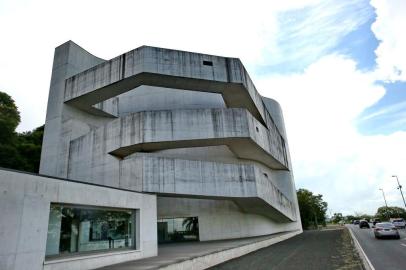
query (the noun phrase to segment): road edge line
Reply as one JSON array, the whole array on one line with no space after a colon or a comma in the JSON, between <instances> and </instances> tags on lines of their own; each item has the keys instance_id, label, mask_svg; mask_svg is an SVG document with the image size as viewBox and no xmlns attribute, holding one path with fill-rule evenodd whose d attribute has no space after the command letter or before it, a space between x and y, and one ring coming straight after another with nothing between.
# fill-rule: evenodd
<instances>
[{"instance_id":1,"label":"road edge line","mask_svg":"<svg viewBox=\"0 0 406 270\"><path fill-rule=\"evenodd\" d=\"M375 269L367 256L356 238L351 228L347 227L347 228L350 232L350 234L352 238L354 243L355 243L355 247L360 257L364 267L367 270L375 270Z\"/></svg>"}]
</instances>

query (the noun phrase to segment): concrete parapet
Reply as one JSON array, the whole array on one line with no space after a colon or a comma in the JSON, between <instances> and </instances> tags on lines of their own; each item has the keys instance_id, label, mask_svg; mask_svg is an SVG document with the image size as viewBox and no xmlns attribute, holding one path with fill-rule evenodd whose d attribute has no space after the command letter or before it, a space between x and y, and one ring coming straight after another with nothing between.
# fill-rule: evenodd
<instances>
[{"instance_id":1,"label":"concrete parapet","mask_svg":"<svg viewBox=\"0 0 406 270\"><path fill-rule=\"evenodd\" d=\"M140 112L128 115L114 120L102 127L93 130L88 134L72 141L70 149L71 159L79 161L84 153L92 153L93 149L105 149L106 153L122 158L136 152L154 151L175 148L221 145L226 145L240 158L261 162L274 169L287 169L288 165L284 140L275 129L267 129L245 109L200 109L196 110L173 110Z\"/></svg>"},{"instance_id":2,"label":"concrete parapet","mask_svg":"<svg viewBox=\"0 0 406 270\"><path fill-rule=\"evenodd\" d=\"M67 79L65 86L65 102L92 113L96 113L91 106L95 104L128 91L142 85L159 86L169 88L221 93L228 107L245 107L260 121L265 124L267 113L261 98L244 67L239 59L222 57L153 47L143 46L104 62Z\"/></svg>"},{"instance_id":3,"label":"concrete parapet","mask_svg":"<svg viewBox=\"0 0 406 270\"><path fill-rule=\"evenodd\" d=\"M224 199L230 199L237 203L244 211L263 215L280 222L292 221L296 220L296 210L292 202L276 187L271 178L258 167L254 165L242 164L231 164L216 162L177 159L171 158L165 158L152 154L146 154L142 153L130 156L121 162L120 171L120 187L145 192L149 192L167 196Z\"/></svg>"}]
</instances>

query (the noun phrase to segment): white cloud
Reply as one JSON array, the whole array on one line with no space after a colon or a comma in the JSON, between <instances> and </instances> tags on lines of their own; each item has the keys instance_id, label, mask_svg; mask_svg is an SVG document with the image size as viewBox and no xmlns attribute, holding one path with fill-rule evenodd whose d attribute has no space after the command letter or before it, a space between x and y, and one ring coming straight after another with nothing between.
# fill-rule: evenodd
<instances>
[{"instance_id":1,"label":"white cloud","mask_svg":"<svg viewBox=\"0 0 406 270\"><path fill-rule=\"evenodd\" d=\"M108 59L142 45L148 45L240 57L247 65L261 60L263 48L267 46L268 38L277 32L276 13L283 10L294 8L302 8L321 0L289 1L270 3L266 1L204 1L194 2L182 0L166 1L134 1L126 0L115 3L103 0L83 1L76 0L68 1L28 1L11 1L0 1L0 25L2 26L0 48L0 91L6 91L15 99L22 115L22 122L18 129L20 131L29 130L44 123L54 48L68 40L74 41L97 56Z\"/></svg>"},{"instance_id":2,"label":"white cloud","mask_svg":"<svg viewBox=\"0 0 406 270\"><path fill-rule=\"evenodd\" d=\"M309 64L318 59L335 48L346 35L357 29L373 17L372 9L366 0L342 1L327 0L301 9L289 10L278 14L279 31L275 37L269 37L275 39L275 44L266 47L267 53L264 65L277 66L284 65L291 69L297 67L304 68ZM273 72L280 72L278 69Z\"/></svg>"},{"instance_id":3,"label":"white cloud","mask_svg":"<svg viewBox=\"0 0 406 270\"><path fill-rule=\"evenodd\" d=\"M74 41L97 56L108 59L144 44L214 54L240 57L249 70L253 70L258 64L269 65L286 61L304 63L320 59L308 67L304 73L264 78L254 81L263 94L280 101L284 109L294 164L297 186L304 187L323 194L335 211L369 211L382 204L378 187L386 188L389 202L401 205L391 174L398 174L401 181L406 181L405 160L405 133L400 132L392 135L363 137L357 131L354 124L357 116L366 108L383 96L384 88L374 85L374 75L356 70L356 62L339 55L322 56L336 45L340 39L366 21L370 15L365 10L365 1L325 1L319 0L293 1L207 1L195 2L178 0L170 1L120 1L118 5L106 0L82 1L27 1L23 3L16 1L0 1L0 25L2 25L0 49L0 91L5 91L12 95L22 113L22 123L18 130L29 130L44 123L54 47L70 39ZM383 41L377 51L380 69L391 75L393 66L404 71L404 38L401 33L403 20L398 14L393 23L389 20L396 10L385 13L378 7L378 20L373 30ZM302 16L296 21L288 14ZM386 5L373 1L374 6Z\"/></svg>"},{"instance_id":4,"label":"white cloud","mask_svg":"<svg viewBox=\"0 0 406 270\"><path fill-rule=\"evenodd\" d=\"M393 173L406 178L406 169L404 165L406 161L406 132L400 132L386 136L363 136L357 132L356 119L361 112L381 98L385 92L384 88L374 84L375 80L373 73L364 73L356 69L356 63L352 60L339 55L329 55L321 59L307 68L304 73L294 74L287 76L278 76L256 79L258 88L263 95L274 98L280 102L284 111L297 187L304 187L324 195L334 212L343 211L347 214L353 214L355 211L373 213L378 206L382 205L381 194L378 189L382 187L386 190L390 204L402 205L400 197L395 189L395 182L389 178Z\"/></svg>"},{"instance_id":5,"label":"white cloud","mask_svg":"<svg viewBox=\"0 0 406 270\"><path fill-rule=\"evenodd\" d=\"M403 0L371 0L371 5L375 7L377 16L375 21L372 26L372 30L380 43L375 52L377 56L376 60L378 65L377 73L380 79L391 81L401 80L406 81L406 37L405 33L406 23L406 2Z\"/></svg>"},{"instance_id":6,"label":"white cloud","mask_svg":"<svg viewBox=\"0 0 406 270\"><path fill-rule=\"evenodd\" d=\"M397 117L404 115L406 110L406 101L400 101L402 102L395 103L382 108L361 118L360 121L363 121L375 118L382 116L386 116L389 114L398 114Z\"/></svg>"}]
</instances>

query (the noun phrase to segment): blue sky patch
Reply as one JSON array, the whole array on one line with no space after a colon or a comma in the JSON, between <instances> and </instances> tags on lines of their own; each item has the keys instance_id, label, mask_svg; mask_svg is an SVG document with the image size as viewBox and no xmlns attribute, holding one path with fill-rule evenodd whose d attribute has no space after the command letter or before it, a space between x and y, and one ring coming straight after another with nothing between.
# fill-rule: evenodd
<instances>
[{"instance_id":1,"label":"blue sky patch","mask_svg":"<svg viewBox=\"0 0 406 270\"><path fill-rule=\"evenodd\" d=\"M378 43L370 28L372 22L376 19L375 11L367 0L343 1L339 1L327 0L313 6L281 13L278 17L278 24L279 30L272 43L277 44L269 48L264 52L265 58L265 64L257 67L256 74L261 75L274 73L283 74L301 72L311 64L315 62L323 56L334 53L344 54L358 61L360 69L372 69L375 64L375 58L374 51L377 47Z\"/></svg>"},{"instance_id":2,"label":"blue sky patch","mask_svg":"<svg viewBox=\"0 0 406 270\"><path fill-rule=\"evenodd\" d=\"M406 82L393 82L394 83L377 82L387 90L383 98L379 100L376 104L366 109L358 118L358 129L362 135L376 135L380 134L387 135L399 131L406 131Z\"/></svg>"}]
</instances>

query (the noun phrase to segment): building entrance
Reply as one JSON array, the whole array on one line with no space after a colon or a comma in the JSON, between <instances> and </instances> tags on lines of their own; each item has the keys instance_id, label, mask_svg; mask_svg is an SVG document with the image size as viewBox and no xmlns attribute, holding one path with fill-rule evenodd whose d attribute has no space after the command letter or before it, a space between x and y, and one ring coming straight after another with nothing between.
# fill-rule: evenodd
<instances>
[{"instance_id":1,"label":"building entrance","mask_svg":"<svg viewBox=\"0 0 406 270\"><path fill-rule=\"evenodd\" d=\"M179 217L177 218L170 218L158 219L158 227L157 225L158 233L158 243L180 242L189 241L199 241L199 230L198 217Z\"/></svg>"}]
</instances>

